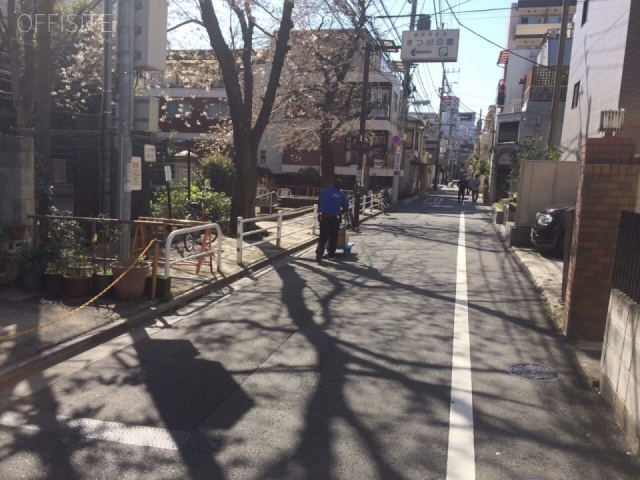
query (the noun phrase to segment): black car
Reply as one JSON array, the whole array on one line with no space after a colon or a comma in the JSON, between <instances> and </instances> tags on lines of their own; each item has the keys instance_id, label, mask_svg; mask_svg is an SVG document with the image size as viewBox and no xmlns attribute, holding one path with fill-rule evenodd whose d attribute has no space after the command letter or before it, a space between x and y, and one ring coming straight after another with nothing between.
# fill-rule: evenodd
<instances>
[{"instance_id":1,"label":"black car","mask_svg":"<svg viewBox=\"0 0 640 480\"><path fill-rule=\"evenodd\" d=\"M567 212L574 209L573 205L567 206L560 206L550 207L536 214L536 222L531 231L531 242L540 252L555 252L562 255L564 250L564 244Z\"/></svg>"}]
</instances>

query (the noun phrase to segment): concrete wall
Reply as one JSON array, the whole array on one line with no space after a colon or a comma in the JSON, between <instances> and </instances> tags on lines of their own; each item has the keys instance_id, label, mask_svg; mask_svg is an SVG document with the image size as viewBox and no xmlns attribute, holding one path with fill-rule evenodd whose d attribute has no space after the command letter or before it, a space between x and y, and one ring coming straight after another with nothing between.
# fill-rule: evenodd
<instances>
[{"instance_id":1,"label":"concrete wall","mask_svg":"<svg viewBox=\"0 0 640 480\"><path fill-rule=\"evenodd\" d=\"M601 363L601 376L600 387L603 398L611 407L617 420L636 454L640 454L640 306L632 301L618 290L612 290L610 297Z\"/></svg>"},{"instance_id":2,"label":"concrete wall","mask_svg":"<svg viewBox=\"0 0 640 480\"><path fill-rule=\"evenodd\" d=\"M634 51L625 54L629 24L629 16L631 0L609 0L605 2L590 2L587 21L582 25L582 10L585 2L578 2L569 76L561 144L564 149L563 160L577 161L580 157L581 146L586 138L603 136L598 131L601 111L626 107L621 101L621 86L623 77L630 54L634 57L640 57L640 49L637 45ZM572 96L576 82L580 82L578 103L576 107L572 107ZM637 69L628 71L637 86ZM635 96L640 95L636 87Z\"/></svg>"},{"instance_id":3,"label":"concrete wall","mask_svg":"<svg viewBox=\"0 0 640 480\"><path fill-rule=\"evenodd\" d=\"M4 225L10 225L31 222L26 216L34 214L35 210L34 169L34 156L33 139L25 137L0 136L0 221Z\"/></svg>"}]
</instances>

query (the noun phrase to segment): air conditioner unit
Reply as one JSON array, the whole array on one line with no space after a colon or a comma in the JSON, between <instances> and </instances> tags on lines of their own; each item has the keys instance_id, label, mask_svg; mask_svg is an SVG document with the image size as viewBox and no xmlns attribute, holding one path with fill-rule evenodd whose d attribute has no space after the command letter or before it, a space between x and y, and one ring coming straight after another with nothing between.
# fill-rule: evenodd
<instances>
[{"instance_id":1,"label":"air conditioner unit","mask_svg":"<svg viewBox=\"0 0 640 480\"><path fill-rule=\"evenodd\" d=\"M621 130L623 126L624 122L624 109L620 109L616 110L604 110L600 112L600 124L599 131L604 132L606 136L610 136L614 134L614 132Z\"/></svg>"}]
</instances>

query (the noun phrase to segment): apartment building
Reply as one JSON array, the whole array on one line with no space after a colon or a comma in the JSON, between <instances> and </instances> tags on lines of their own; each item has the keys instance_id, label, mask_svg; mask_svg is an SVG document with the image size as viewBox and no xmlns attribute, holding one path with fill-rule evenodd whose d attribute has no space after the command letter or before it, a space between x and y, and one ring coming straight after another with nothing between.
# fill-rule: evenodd
<instances>
[{"instance_id":1,"label":"apartment building","mask_svg":"<svg viewBox=\"0 0 640 480\"><path fill-rule=\"evenodd\" d=\"M610 0L603 2L584 0L579 3L575 18L574 45L571 56L571 69L568 80L569 98L565 107L561 145L564 149L563 160L579 160L581 146L586 138L602 136L622 126L615 135L640 139L640 91L638 87L638 74L640 70L640 2L633 0ZM610 130L601 121L601 112L607 112L607 116L613 123ZM618 114L623 108L624 120ZM636 144L640 150L640 140Z\"/></svg>"},{"instance_id":2,"label":"apartment building","mask_svg":"<svg viewBox=\"0 0 640 480\"><path fill-rule=\"evenodd\" d=\"M512 6L506 42L508 48L500 53L497 64L504 67L503 77L499 82L497 92L494 141L489 195L492 199L501 198L507 195L510 187L508 181L517 145L528 135L548 138L553 92L559 48L563 0L520 0ZM569 71L569 61L571 57L573 29L568 28L562 65L559 112L555 138L560 138ZM571 0L569 10L569 25L573 24L572 20L576 10L576 0Z\"/></svg>"}]
</instances>

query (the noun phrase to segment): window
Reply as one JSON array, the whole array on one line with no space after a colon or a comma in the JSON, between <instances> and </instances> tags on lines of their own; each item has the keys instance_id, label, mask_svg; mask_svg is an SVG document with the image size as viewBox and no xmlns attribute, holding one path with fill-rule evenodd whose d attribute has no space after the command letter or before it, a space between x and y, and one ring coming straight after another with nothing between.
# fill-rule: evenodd
<instances>
[{"instance_id":1,"label":"window","mask_svg":"<svg viewBox=\"0 0 640 480\"><path fill-rule=\"evenodd\" d=\"M260 164L265 164L266 162L266 150L261 150L260 153Z\"/></svg>"},{"instance_id":2,"label":"window","mask_svg":"<svg viewBox=\"0 0 640 480\"><path fill-rule=\"evenodd\" d=\"M166 105L166 118L191 118L192 109L191 108L191 100L169 100Z\"/></svg>"},{"instance_id":3,"label":"window","mask_svg":"<svg viewBox=\"0 0 640 480\"><path fill-rule=\"evenodd\" d=\"M548 20L547 18L547 23L561 23L561 15L549 15Z\"/></svg>"},{"instance_id":4,"label":"window","mask_svg":"<svg viewBox=\"0 0 640 480\"><path fill-rule=\"evenodd\" d=\"M589 0L584 0L583 6L582 17L582 25L583 25L587 22L588 16Z\"/></svg>"},{"instance_id":5,"label":"window","mask_svg":"<svg viewBox=\"0 0 640 480\"><path fill-rule=\"evenodd\" d=\"M224 117L228 116L229 110L229 104L225 101L217 101L210 103L207 107L207 118L217 118Z\"/></svg>"},{"instance_id":6,"label":"window","mask_svg":"<svg viewBox=\"0 0 640 480\"><path fill-rule=\"evenodd\" d=\"M498 134L498 143L517 142L518 140L519 126L519 122L507 122L499 123Z\"/></svg>"},{"instance_id":7,"label":"window","mask_svg":"<svg viewBox=\"0 0 640 480\"><path fill-rule=\"evenodd\" d=\"M54 184L63 183L67 182L67 171L66 160L62 159L58 159L54 158L52 161L52 181Z\"/></svg>"},{"instance_id":8,"label":"window","mask_svg":"<svg viewBox=\"0 0 640 480\"><path fill-rule=\"evenodd\" d=\"M575 83L573 91L572 104L571 108L574 109L578 106L580 91L580 82L576 82L578 83Z\"/></svg>"}]
</instances>

